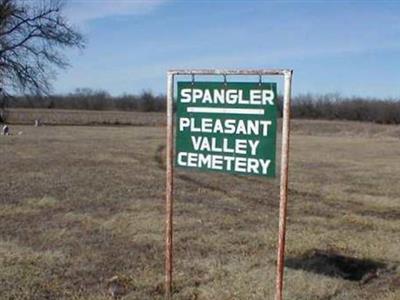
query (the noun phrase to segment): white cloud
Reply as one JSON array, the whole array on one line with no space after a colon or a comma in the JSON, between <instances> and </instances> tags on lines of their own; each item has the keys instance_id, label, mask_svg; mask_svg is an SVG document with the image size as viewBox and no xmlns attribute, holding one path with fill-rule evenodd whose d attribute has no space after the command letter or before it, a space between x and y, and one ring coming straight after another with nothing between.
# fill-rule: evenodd
<instances>
[{"instance_id":1,"label":"white cloud","mask_svg":"<svg viewBox=\"0 0 400 300\"><path fill-rule=\"evenodd\" d=\"M68 0L66 4L66 13L69 19L74 23L84 23L91 20L115 16L123 16L140 15L149 13L167 1L165 0Z\"/></svg>"}]
</instances>

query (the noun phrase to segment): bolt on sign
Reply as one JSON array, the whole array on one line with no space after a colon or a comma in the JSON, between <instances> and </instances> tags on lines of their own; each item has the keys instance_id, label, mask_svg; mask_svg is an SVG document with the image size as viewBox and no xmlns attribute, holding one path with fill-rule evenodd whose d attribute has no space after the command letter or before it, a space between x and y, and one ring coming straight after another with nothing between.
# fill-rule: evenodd
<instances>
[{"instance_id":1,"label":"bolt on sign","mask_svg":"<svg viewBox=\"0 0 400 300\"><path fill-rule=\"evenodd\" d=\"M277 92L276 83L222 82L178 82L176 124L176 147L175 164L179 167L251 175L256 175L270 177L275 177L276 136L276 119L277 111L276 104Z\"/></svg>"}]
</instances>

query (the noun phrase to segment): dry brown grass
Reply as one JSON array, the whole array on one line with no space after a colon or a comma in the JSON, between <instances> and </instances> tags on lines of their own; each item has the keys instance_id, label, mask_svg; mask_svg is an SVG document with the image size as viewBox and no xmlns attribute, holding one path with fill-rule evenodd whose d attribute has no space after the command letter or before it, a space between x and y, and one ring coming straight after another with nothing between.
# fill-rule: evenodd
<instances>
[{"instance_id":1,"label":"dry brown grass","mask_svg":"<svg viewBox=\"0 0 400 300\"><path fill-rule=\"evenodd\" d=\"M52 127L12 126L13 132L24 131L21 136L0 137L0 154L2 173L0 184L0 299L107 299L107 280L116 275L123 279L129 291L123 299L162 299L164 211L164 127ZM400 261L398 257L400 248L400 144L398 127L342 122L296 121L293 126L287 247L287 258L296 261L296 267L289 265L285 268L285 299L382 299L389 300L400 299ZM175 299L273 299L277 229L278 180L185 171L178 170L176 176L175 219ZM365 282L346 280L335 273L324 276L325 266L310 266L306 259L315 248L349 257L371 261L381 266L377 277Z\"/></svg>"}]
</instances>

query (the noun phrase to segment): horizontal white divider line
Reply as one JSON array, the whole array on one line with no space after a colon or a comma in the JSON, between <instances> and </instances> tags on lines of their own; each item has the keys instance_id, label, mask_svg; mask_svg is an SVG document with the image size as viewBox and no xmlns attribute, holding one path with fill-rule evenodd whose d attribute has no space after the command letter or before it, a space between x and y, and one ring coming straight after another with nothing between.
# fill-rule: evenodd
<instances>
[{"instance_id":1,"label":"horizontal white divider line","mask_svg":"<svg viewBox=\"0 0 400 300\"><path fill-rule=\"evenodd\" d=\"M187 112L198 113L211 113L232 114L239 114L258 115L264 115L264 109L255 109L235 108L225 108L205 107L187 107Z\"/></svg>"}]
</instances>

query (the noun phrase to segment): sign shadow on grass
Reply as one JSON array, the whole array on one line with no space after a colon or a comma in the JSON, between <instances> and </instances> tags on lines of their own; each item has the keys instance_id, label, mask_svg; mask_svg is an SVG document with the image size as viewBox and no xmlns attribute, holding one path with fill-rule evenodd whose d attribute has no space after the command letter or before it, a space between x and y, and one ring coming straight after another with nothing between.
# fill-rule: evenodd
<instances>
[{"instance_id":1,"label":"sign shadow on grass","mask_svg":"<svg viewBox=\"0 0 400 300\"><path fill-rule=\"evenodd\" d=\"M365 259L359 259L342 255L333 251L319 250L312 250L300 257L291 257L286 259L285 266L292 269L299 270L303 270L331 277L341 278L346 280L355 281L364 281L367 277L374 276L377 272L379 270L387 266L383 263Z\"/></svg>"}]
</instances>

